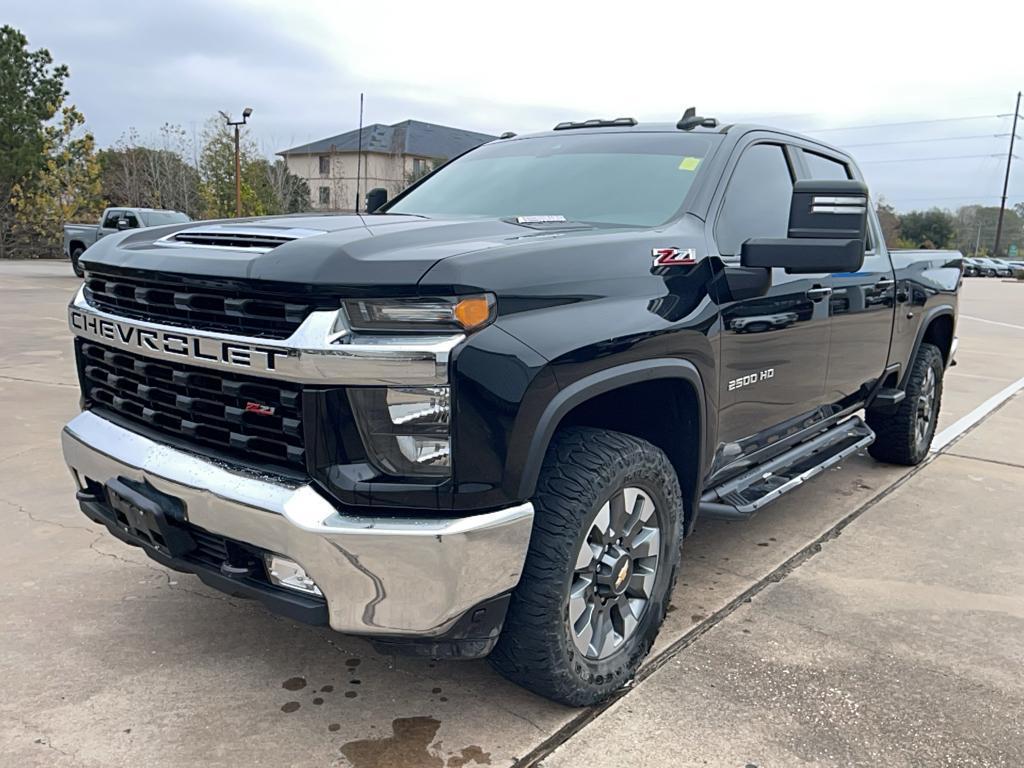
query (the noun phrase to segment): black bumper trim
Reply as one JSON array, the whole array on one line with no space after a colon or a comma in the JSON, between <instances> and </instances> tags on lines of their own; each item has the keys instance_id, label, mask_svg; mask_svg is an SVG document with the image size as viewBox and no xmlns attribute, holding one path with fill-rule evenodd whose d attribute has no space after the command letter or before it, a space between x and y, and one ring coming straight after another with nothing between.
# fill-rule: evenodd
<instances>
[{"instance_id":1,"label":"black bumper trim","mask_svg":"<svg viewBox=\"0 0 1024 768\"><path fill-rule=\"evenodd\" d=\"M79 491L77 496L81 510L90 520L107 528L110 533L126 544L142 549L148 557L166 567L179 572L194 574L205 584L219 591L238 598L257 600L275 614L310 625L323 626L328 624L328 608L325 599L289 593L268 583L248 577L237 578L226 576L217 568L185 557L171 557L159 551L147 542L133 535L118 524L113 512L107 504L89 491Z\"/></svg>"}]
</instances>

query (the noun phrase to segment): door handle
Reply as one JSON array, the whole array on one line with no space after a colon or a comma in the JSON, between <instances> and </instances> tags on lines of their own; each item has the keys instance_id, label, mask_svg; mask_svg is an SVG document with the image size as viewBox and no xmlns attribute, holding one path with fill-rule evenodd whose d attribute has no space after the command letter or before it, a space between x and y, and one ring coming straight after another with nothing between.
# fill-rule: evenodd
<instances>
[{"instance_id":1,"label":"door handle","mask_svg":"<svg viewBox=\"0 0 1024 768\"><path fill-rule=\"evenodd\" d=\"M807 297L816 302L821 300L829 296L833 293L833 289L830 287L814 287L806 291Z\"/></svg>"}]
</instances>

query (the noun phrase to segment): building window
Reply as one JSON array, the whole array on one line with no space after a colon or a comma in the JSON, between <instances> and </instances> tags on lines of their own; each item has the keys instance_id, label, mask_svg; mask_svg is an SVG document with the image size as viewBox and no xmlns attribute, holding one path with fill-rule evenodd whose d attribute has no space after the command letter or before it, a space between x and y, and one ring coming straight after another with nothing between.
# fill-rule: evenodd
<instances>
[{"instance_id":1,"label":"building window","mask_svg":"<svg viewBox=\"0 0 1024 768\"><path fill-rule=\"evenodd\" d=\"M330 156L318 156L319 164L319 174L323 176L329 175L330 171Z\"/></svg>"},{"instance_id":2,"label":"building window","mask_svg":"<svg viewBox=\"0 0 1024 768\"><path fill-rule=\"evenodd\" d=\"M322 205L330 205L330 188L322 185L319 189L319 203Z\"/></svg>"},{"instance_id":3,"label":"building window","mask_svg":"<svg viewBox=\"0 0 1024 768\"><path fill-rule=\"evenodd\" d=\"M414 175L420 175L426 171L426 161L420 158L413 158L413 171Z\"/></svg>"}]
</instances>

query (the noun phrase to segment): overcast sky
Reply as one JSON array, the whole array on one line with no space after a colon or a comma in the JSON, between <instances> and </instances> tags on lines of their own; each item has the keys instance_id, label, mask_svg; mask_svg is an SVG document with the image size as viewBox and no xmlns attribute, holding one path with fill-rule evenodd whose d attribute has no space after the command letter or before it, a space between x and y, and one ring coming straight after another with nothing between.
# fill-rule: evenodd
<instances>
[{"instance_id":1,"label":"overcast sky","mask_svg":"<svg viewBox=\"0 0 1024 768\"><path fill-rule=\"evenodd\" d=\"M676 120L687 105L728 122L749 120L793 128L851 150L875 191L901 209L999 203L1015 93L1024 86L1024 12L1017 2L956 4L854 3L641 2L617 3L444 3L243 2L239 0L119 3L0 0L0 21L21 28L33 47L45 47L71 70L69 92L103 147L134 126L143 137L155 137L165 121L196 131L220 108L237 115L244 106L252 106L251 133L266 154L356 127L359 91L366 92L365 122L391 123L412 118L491 133L547 129L560 120L628 116L641 120ZM1024 164L1017 163L1010 184L1010 204L1024 200Z\"/></svg>"}]
</instances>

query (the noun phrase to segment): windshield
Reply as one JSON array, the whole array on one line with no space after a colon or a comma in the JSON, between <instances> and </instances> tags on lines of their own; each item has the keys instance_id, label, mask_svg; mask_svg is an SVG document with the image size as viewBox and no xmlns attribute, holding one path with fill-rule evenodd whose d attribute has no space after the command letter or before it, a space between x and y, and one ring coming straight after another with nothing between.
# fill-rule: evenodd
<instances>
[{"instance_id":1,"label":"windshield","mask_svg":"<svg viewBox=\"0 0 1024 768\"><path fill-rule=\"evenodd\" d=\"M581 134L568 131L563 135L500 141L487 144L449 164L388 208L386 212L448 217L474 217L563 216L570 221L600 224L652 226L666 222L678 211L701 168L702 162L721 138L713 134L616 132Z\"/></svg>"},{"instance_id":2,"label":"windshield","mask_svg":"<svg viewBox=\"0 0 1024 768\"><path fill-rule=\"evenodd\" d=\"M143 220L146 226L150 227L171 224L189 222L191 219L186 215L182 213L174 211L140 211L139 214Z\"/></svg>"}]
</instances>

